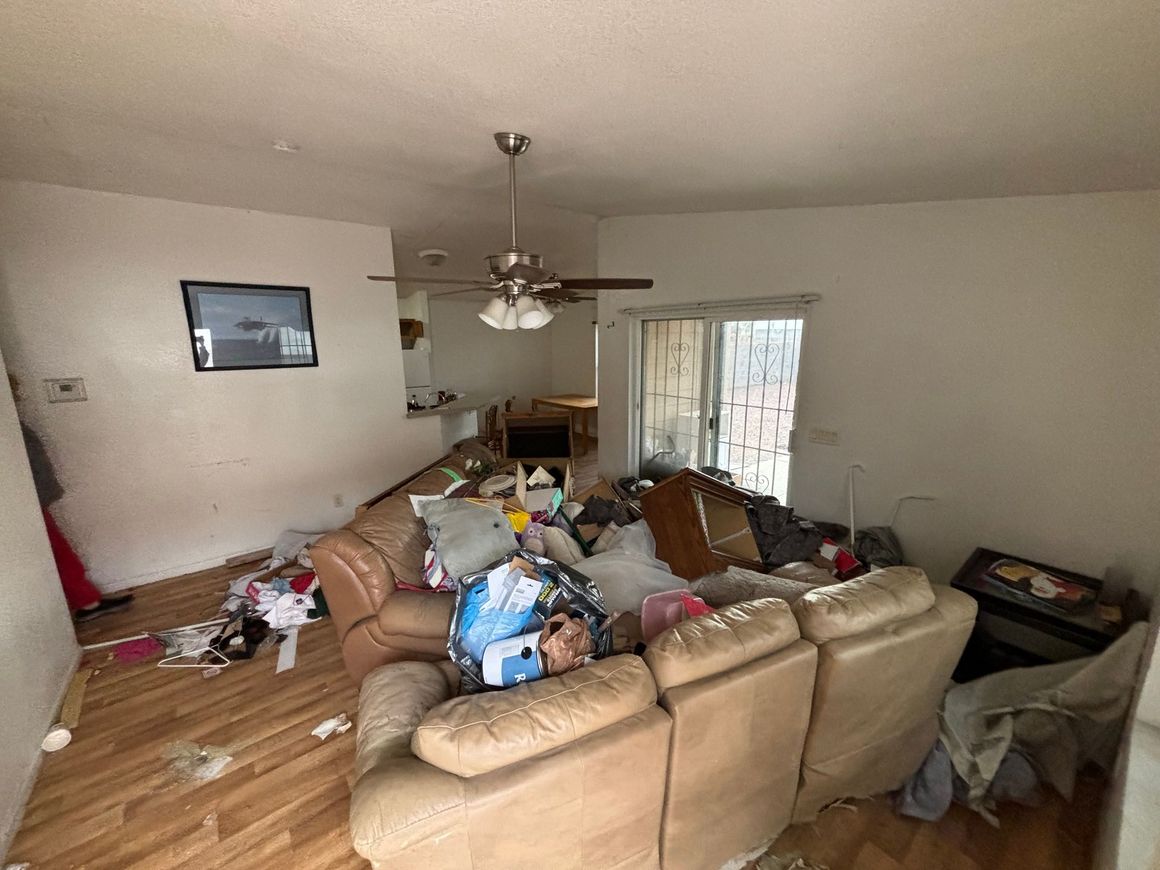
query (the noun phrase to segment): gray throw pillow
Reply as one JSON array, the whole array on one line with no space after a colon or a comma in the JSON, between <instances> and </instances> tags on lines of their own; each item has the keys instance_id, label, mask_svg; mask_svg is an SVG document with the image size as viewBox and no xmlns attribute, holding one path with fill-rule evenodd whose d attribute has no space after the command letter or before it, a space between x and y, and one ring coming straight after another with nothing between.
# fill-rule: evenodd
<instances>
[{"instance_id":1,"label":"gray throw pillow","mask_svg":"<svg viewBox=\"0 0 1160 870\"><path fill-rule=\"evenodd\" d=\"M461 499L450 498L437 501L423 503L420 508L430 538L437 553L449 575L456 580L480 570L518 547L514 531L503 513L497 509L473 504Z\"/></svg>"}]
</instances>

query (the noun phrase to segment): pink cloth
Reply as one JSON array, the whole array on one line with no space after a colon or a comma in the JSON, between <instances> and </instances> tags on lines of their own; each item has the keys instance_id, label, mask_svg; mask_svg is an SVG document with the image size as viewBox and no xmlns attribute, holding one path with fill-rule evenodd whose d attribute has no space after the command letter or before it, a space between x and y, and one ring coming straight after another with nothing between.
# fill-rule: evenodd
<instances>
[{"instance_id":1,"label":"pink cloth","mask_svg":"<svg viewBox=\"0 0 1160 870\"><path fill-rule=\"evenodd\" d=\"M127 641L116 646L114 651L118 660L123 663L132 663L152 657L162 651L164 647L160 642L151 637Z\"/></svg>"}]
</instances>

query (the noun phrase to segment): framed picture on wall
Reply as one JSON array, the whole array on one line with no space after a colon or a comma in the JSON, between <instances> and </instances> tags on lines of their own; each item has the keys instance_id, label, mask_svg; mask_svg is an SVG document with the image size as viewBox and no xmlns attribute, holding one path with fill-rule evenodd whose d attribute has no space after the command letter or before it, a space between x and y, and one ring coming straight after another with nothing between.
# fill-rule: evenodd
<instances>
[{"instance_id":1,"label":"framed picture on wall","mask_svg":"<svg viewBox=\"0 0 1160 870\"><path fill-rule=\"evenodd\" d=\"M318 366L308 287L245 284L184 280L181 284L189 329L189 335L195 371L214 371L313 366Z\"/></svg>"}]
</instances>

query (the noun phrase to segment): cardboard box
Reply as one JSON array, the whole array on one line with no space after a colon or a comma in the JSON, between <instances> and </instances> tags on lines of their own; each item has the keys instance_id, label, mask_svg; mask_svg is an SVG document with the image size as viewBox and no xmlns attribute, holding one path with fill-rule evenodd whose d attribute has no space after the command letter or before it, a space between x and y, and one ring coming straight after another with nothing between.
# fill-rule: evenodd
<instances>
[{"instance_id":1,"label":"cardboard box","mask_svg":"<svg viewBox=\"0 0 1160 870\"><path fill-rule=\"evenodd\" d=\"M570 501L573 490L573 465L570 457L538 457L537 458L503 459L505 465L496 473L507 473L514 474L516 478L515 494L504 501L508 507L532 513L543 511L552 516L565 501ZM527 485L528 471L524 467L529 467L534 470L538 466L560 469L564 475L563 486L530 491Z\"/></svg>"},{"instance_id":2,"label":"cardboard box","mask_svg":"<svg viewBox=\"0 0 1160 870\"><path fill-rule=\"evenodd\" d=\"M539 461L534 457L562 457L571 458L574 454L572 439L572 418L570 413L505 414L503 419L502 448L503 456L513 460L518 459L530 463Z\"/></svg>"}]
</instances>

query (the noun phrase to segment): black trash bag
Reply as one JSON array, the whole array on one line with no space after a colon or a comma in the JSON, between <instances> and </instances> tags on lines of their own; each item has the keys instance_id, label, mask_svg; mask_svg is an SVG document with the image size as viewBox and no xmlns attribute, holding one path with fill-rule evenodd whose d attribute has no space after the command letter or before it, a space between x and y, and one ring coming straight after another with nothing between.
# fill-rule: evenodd
<instances>
[{"instance_id":1,"label":"black trash bag","mask_svg":"<svg viewBox=\"0 0 1160 870\"><path fill-rule=\"evenodd\" d=\"M759 495L753 497L746 503L746 513L763 564L770 569L780 567L790 562L808 560L820 548L824 537L821 531L811 522L796 516L792 507L781 505L776 497Z\"/></svg>"},{"instance_id":2,"label":"black trash bag","mask_svg":"<svg viewBox=\"0 0 1160 870\"><path fill-rule=\"evenodd\" d=\"M584 504L584 510L572 521L578 525L589 524L606 525L610 522L622 527L632 522L627 510L621 502L596 495L592 495Z\"/></svg>"},{"instance_id":3,"label":"black trash bag","mask_svg":"<svg viewBox=\"0 0 1160 870\"><path fill-rule=\"evenodd\" d=\"M522 632L532 631L553 615L560 613L584 619L594 642L593 658L604 658L612 652L612 635L611 622L600 591L593 581L576 570L526 550L515 550L481 571L468 575L459 581L449 634L448 647L449 656L461 670L461 683L464 693L475 693L500 689L484 682L481 664L472 657L461 640L461 628L469 593L480 584L487 584L487 574L497 566L508 563L518 556L536 567L545 585L533 607L534 619Z\"/></svg>"},{"instance_id":4,"label":"black trash bag","mask_svg":"<svg viewBox=\"0 0 1160 870\"><path fill-rule=\"evenodd\" d=\"M811 520L817 528L822 532L824 536L837 544L844 545L849 541L849 527L841 523L818 520Z\"/></svg>"},{"instance_id":5,"label":"black trash bag","mask_svg":"<svg viewBox=\"0 0 1160 870\"><path fill-rule=\"evenodd\" d=\"M883 567L905 565L901 544L891 528L887 526L862 528L856 532L854 552L855 557L869 570L872 566Z\"/></svg>"}]
</instances>

